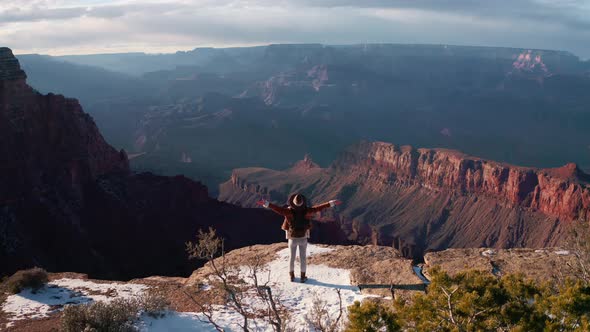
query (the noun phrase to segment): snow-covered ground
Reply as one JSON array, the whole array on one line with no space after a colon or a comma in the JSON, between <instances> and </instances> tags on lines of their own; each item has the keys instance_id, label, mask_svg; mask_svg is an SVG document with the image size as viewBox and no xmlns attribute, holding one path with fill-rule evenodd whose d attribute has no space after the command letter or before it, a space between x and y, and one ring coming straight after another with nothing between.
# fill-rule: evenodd
<instances>
[{"instance_id":1,"label":"snow-covered ground","mask_svg":"<svg viewBox=\"0 0 590 332\"><path fill-rule=\"evenodd\" d=\"M265 270L257 274L262 284L268 280L274 296L282 301L291 314L290 325L297 331L311 331L306 319L310 314L314 299L318 298L324 301L329 312L336 316L339 309L338 295L335 289L340 289L344 310L355 301L363 298L357 287L350 284L350 270L334 268L323 265L307 265L308 282L304 283L290 281L288 273L288 248L277 252L278 257L267 265ZM60 310L67 304L79 304L95 301L109 301L118 297L128 297L139 296L149 287L140 284L95 283L91 281L75 279L59 279L51 282L44 288L34 294L27 290L15 295L10 295L1 309L11 315L11 320L45 317L54 312ZM171 331L215 331L210 325L201 321L204 317L196 313L169 312L164 318L156 319L143 315L137 325L141 331L148 332ZM241 330L237 324L241 317L223 306L218 306L214 317L218 324L230 331ZM309 257L315 254L330 252L332 249L309 244L307 252ZM259 331L270 331L271 327L258 325L252 330ZM299 262L296 266L296 276L299 277ZM254 295L249 303L257 305Z\"/></svg>"},{"instance_id":2,"label":"snow-covered ground","mask_svg":"<svg viewBox=\"0 0 590 332\"><path fill-rule=\"evenodd\" d=\"M69 279L65 278L49 282L45 287L34 293L30 289L26 289L17 294L8 296L2 307L2 311L11 315L10 320L16 320L47 317L52 313L62 310L64 305L71 304L81 304L96 301L103 301L108 302L116 298L127 298L135 296L140 296L148 287L144 285L136 284L96 283L91 281L78 279Z\"/></svg>"},{"instance_id":3,"label":"snow-covered ground","mask_svg":"<svg viewBox=\"0 0 590 332\"><path fill-rule=\"evenodd\" d=\"M360 294L358 287L350 285L350 270L334 268L323 265L307 265L308 282L304 283L290 281L288 271L289 248L277 252L278 258L268 264L267 269L258 273L258 278L263 282L269 279L268 271L271 271L269 283L274 296L281 300L291 313L290 326L296 331L311 331L307 318L310 314L314 299L318 298L325 302L327 310L336 318L339 308L338 294L335 289L340 289L344 310L356 300L361 300L364 296ZM200 316L193 313L172 313L162 319L144 318L141 323L141 330L148 332L181 331L215 331L207 324L199 321ZM218 325L233 331L241 331L238 324L241 320L239 315L220 306L214 317ZM307 248L308 257L318 254L332 251L332 249L309 244ZM272 331L271 327L259 325L253 330L258 331ZM296 277L299 277L299 262L296 266Z\"/></svg>"}]
</instances>

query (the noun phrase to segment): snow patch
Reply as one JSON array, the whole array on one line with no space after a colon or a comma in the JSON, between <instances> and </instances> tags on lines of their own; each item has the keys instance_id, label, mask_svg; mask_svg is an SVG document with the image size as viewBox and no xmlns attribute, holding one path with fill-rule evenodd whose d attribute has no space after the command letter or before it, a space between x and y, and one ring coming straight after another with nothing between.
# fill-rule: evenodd
<instances>
[{"instance_id":1,"label":"snow patch","mask_svg":"<svg viewBox=\"0 0 590 332\"><path fill-rule=\"evenodd\" d=\"M483 251L481 254L484 256L488 257L496 254L496 251L492 249L490 249Z\"/></svg>"},{"instance_id":2,"label":"snow patch","mask_svg":"<svg viewBox=\"0 0 590 332\"><path fill-rule=\"evenodd\" d=\"M148 288L148 286L136 284L98 283L86 280L64 278L50 282L44 287L34 293L30 289L26 289L17 294L8 296L1 309L7 313L12 321L17 320L48 317L51 314L62 310L65 305L70 304L82 304L97 301L109 302L116 298L129 298L139 296Z\"/></svg>"},{"instance_id":3,"label":"snow patch","mask_svg":"<svg viewBox=\"0 0 590 332\"><path fill-rule=\"evenodd\" d=\"M154 318L146 315L142 316L141 322L138 325L139 331L163 332L174 331L204 331L202 332L217 331L208 323L202 322L199 318L199 314L193 313L187 313L171 312L162 318Z\"/></svg>"}]
</instances>

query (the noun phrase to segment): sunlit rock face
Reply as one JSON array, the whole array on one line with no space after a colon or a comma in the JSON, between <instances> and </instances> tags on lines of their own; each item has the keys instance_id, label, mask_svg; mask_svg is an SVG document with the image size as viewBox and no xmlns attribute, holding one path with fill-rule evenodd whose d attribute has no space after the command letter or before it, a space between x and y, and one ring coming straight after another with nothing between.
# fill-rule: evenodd
<instances>
[{"instance_id":1,"label":"sunlit rock face","mask_svg":"<svg viewBox=\"0 0 590 332\"><path fill-rule=\"evenodd\" d=\"M367 178L379 179L386 184L394 184L419 185L430 188L442 190L451 190L464 194L481 194L498 199L519 207L534 210L569 221L574 220L590 220L590 188L588 184L589 176L583 172L573 163L555 169L537 169L510 165L468 156L457 151L442 149L415 149L409 146L398 147L392 144L376 142L361 144L345 153L341 159L334 164L334 168L343 171L350 170L366 174Z\"/></svg>"},{"instance_id":2,"label":"sunlit rock face","mask_svg":"<svg viewBox=\"0 0 590 332\"><path fill-rule=\"evenodd\" d=\"M511 165L469 156L457 151L442 149L420 149L380 142L364 142L348 148L329 168L301 167L312 163L308 157L291 168L283 171L255 168L235 169L229 181L220 186L220 199L244 206L254 206L256 198L265 197L281 202L292 192L301 192L308 195L314 203L338 197L345 203L333 214L327 213L319 219L336 220L341 230L334 235L359 242L394 246L407 256L419 257L424 251L445 249L451 247L540 247L558 245L566 238L573 221L588 221L590 217L590 191L588 176L572 164L552 169L538 169Z\"/></svg>"}]
</instances>

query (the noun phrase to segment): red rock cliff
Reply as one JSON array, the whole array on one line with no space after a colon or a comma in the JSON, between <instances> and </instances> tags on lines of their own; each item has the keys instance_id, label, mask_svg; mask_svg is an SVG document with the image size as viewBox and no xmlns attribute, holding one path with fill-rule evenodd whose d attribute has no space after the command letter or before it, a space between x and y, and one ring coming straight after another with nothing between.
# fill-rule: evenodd
<instances>
[{"instance_id":1,"label":"red rock cliff","mask_svg":"<svg viewBox=\"0 0 590 332\"><path fill-rule=\"evenodd\" d=\"M541 169L513 166L469 156L456 151L441 149L415 149L409 146L397 146L389 143L373 142L360 144L346 151L340 159L333 164L332 169L348 172L356 173L383 184L418 185L436 190L455 191L487 195L513 204L567 220L590 220L590 186L588 182L588 175L583 173L574 163L555 169Z\"/></svg>"}]
</instances>

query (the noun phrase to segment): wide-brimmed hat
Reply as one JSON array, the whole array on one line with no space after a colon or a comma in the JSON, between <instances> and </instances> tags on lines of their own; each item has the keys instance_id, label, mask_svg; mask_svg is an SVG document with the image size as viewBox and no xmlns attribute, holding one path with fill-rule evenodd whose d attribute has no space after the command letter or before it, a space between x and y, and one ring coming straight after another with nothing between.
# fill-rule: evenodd
<instances>
[{"instance_id":1,"label":"wide-brimmed hat","mask_svg":"<svg viewBox=\"0 0 590 332\"><path fill-rule=\"evenodd\" d=\"M306 203L307 201L305 196L301 194L294 194L289 197L289 206L293 207L294 208L300 208L306 206Z\"/></svg>"}]
</instances>

